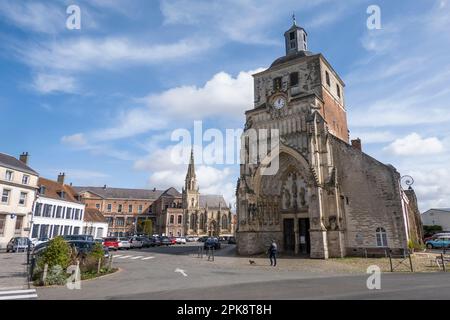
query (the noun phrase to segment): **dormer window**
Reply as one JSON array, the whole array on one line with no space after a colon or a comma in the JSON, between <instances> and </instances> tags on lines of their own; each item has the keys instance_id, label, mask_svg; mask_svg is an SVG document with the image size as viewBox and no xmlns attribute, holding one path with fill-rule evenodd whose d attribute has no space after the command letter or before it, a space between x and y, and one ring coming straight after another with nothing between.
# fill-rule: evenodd
<instances>
[{"instance_id":1,"label":"dormer window","mask_svg":"<svg viewBox=\"0 0 450 320\"><path fill-rule=\"evenodd\" d=\"M39 190L39 194L41 195L45 195L46 189L46 187L44 186L40 186Z\"/></svg>"},{"instance_id":2,"label":"dormer window","mask_svg":"<svg viewBox=\"0 0 450 320\"><path fill-rule=\"evenodd\" d=\"M60 191L59 194L59 195L61 199L65 199L65 192L64 191Z\"/></svg>"}]
</instances>

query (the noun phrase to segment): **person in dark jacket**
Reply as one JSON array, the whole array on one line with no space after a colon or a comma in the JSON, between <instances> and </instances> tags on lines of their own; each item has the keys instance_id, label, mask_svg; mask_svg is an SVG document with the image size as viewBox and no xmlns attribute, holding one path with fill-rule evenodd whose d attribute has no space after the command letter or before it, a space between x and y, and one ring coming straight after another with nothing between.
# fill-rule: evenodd
<instances>
[{"instance_id":1,"label":"person in dark jacket","mask_svg":"<svg viewBox=\"0 0 450 320\"><path fill-rule=\"evenodd\" d=\"M272 240L272 242L269 248L268 252L271 265L272 266L276 266L277 262L276 260L277 250L277 245L275 241L276 240Z\"/></svg>"}]
</instances>

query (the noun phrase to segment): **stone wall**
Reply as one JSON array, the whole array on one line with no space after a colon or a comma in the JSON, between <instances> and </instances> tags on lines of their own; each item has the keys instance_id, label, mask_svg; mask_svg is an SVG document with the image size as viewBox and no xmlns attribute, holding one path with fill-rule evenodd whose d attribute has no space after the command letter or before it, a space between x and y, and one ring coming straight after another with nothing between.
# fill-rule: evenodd
<instances>
[{"instance_id":1,"label":"stone wall","mask_svg":"<svg viewBox=\"0 0 450 320\"><path fill-rule=\"evenodd\" d=\"M385 165L347 144L337 139L332 139L334 163L337 169L338 182L340 191L345 203L344 210L345 245L348 252L361 247L377 247L376 229L380 227L386 230L389 248L405 248L407 239L402 207L402 201L399 186L399 180L400 176L394 167Z\"/></svg>"}]
</instances>

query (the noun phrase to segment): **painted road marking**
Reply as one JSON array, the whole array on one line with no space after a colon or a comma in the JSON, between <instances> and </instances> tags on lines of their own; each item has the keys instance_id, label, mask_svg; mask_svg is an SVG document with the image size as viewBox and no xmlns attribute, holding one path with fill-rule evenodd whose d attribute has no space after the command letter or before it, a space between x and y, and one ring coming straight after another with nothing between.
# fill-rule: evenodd
<instances>
[{"instance_id":1,"label":"painted road marking","mask_svg":"<svg viewBox=\"0 0 450 320\"><path fill-rule=\"evenodd\" d=\"M150 256L152 257L148 257L141 259L144 260L153 259L156 257Z\"/></svg>"},{"instance_id":2,"label":"painted road marking","mask_svg":"<svg viewBox=\"0 0 450 320\"><path fill-rule=\"evenodd\" d=\"M143 256L135 256L130 259L132 260L134 260L145 257Z\"/></svg>"},{"instance_id":3,"label":"painted road marking","mask_svg":"<svg viewBox=\"0 0 450 320\"><path fill-rule=\"evenodd\" d=\"M4 291L0 291L0 300L11 300L26 299L37 298L38 296L35 289L30 289L26 290L16 290Z\"/></svg>"},{"instance_id":4,"label":"painted road marking","mask_svg":"<svg viewBox=\"0 0 450 320\"><path fill-rule=\"evenodd\" d=\"M120 259L124 259L132 257L133 256L127 255L126 256L122 256L118 258Z\"/></svg>"}]
</instances>

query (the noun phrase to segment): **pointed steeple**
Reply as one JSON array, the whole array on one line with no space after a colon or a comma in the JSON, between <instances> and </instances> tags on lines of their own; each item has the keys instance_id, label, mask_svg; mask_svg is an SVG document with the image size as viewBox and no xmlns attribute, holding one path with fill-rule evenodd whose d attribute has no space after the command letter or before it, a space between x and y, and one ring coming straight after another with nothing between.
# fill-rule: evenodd
<instances>
[{"instance_id":1,"label":"pointed steeple","mask_svg":"<svg viewBox=\"0 0 450 320\"><path fill-rule=\"evenodd\" d=\"M188 190L193 190L197 189L196 182L195 166L194 161L194 151L192 146L191 151L190 161L189 163L185 181L185 189Z\"/></svg>"},{"instance_id":2,"label":"pointed steeple","mask_svg":"<svg viewBox=\"0 0 450 320\"><path fill-rule=\"evenodd\" d=\"M191 151L190 161L189 163L188 170L186 178L194 178L196 177L195 172L194 155L193 147L192 146Z\"/></svg>"}]
</instances>

